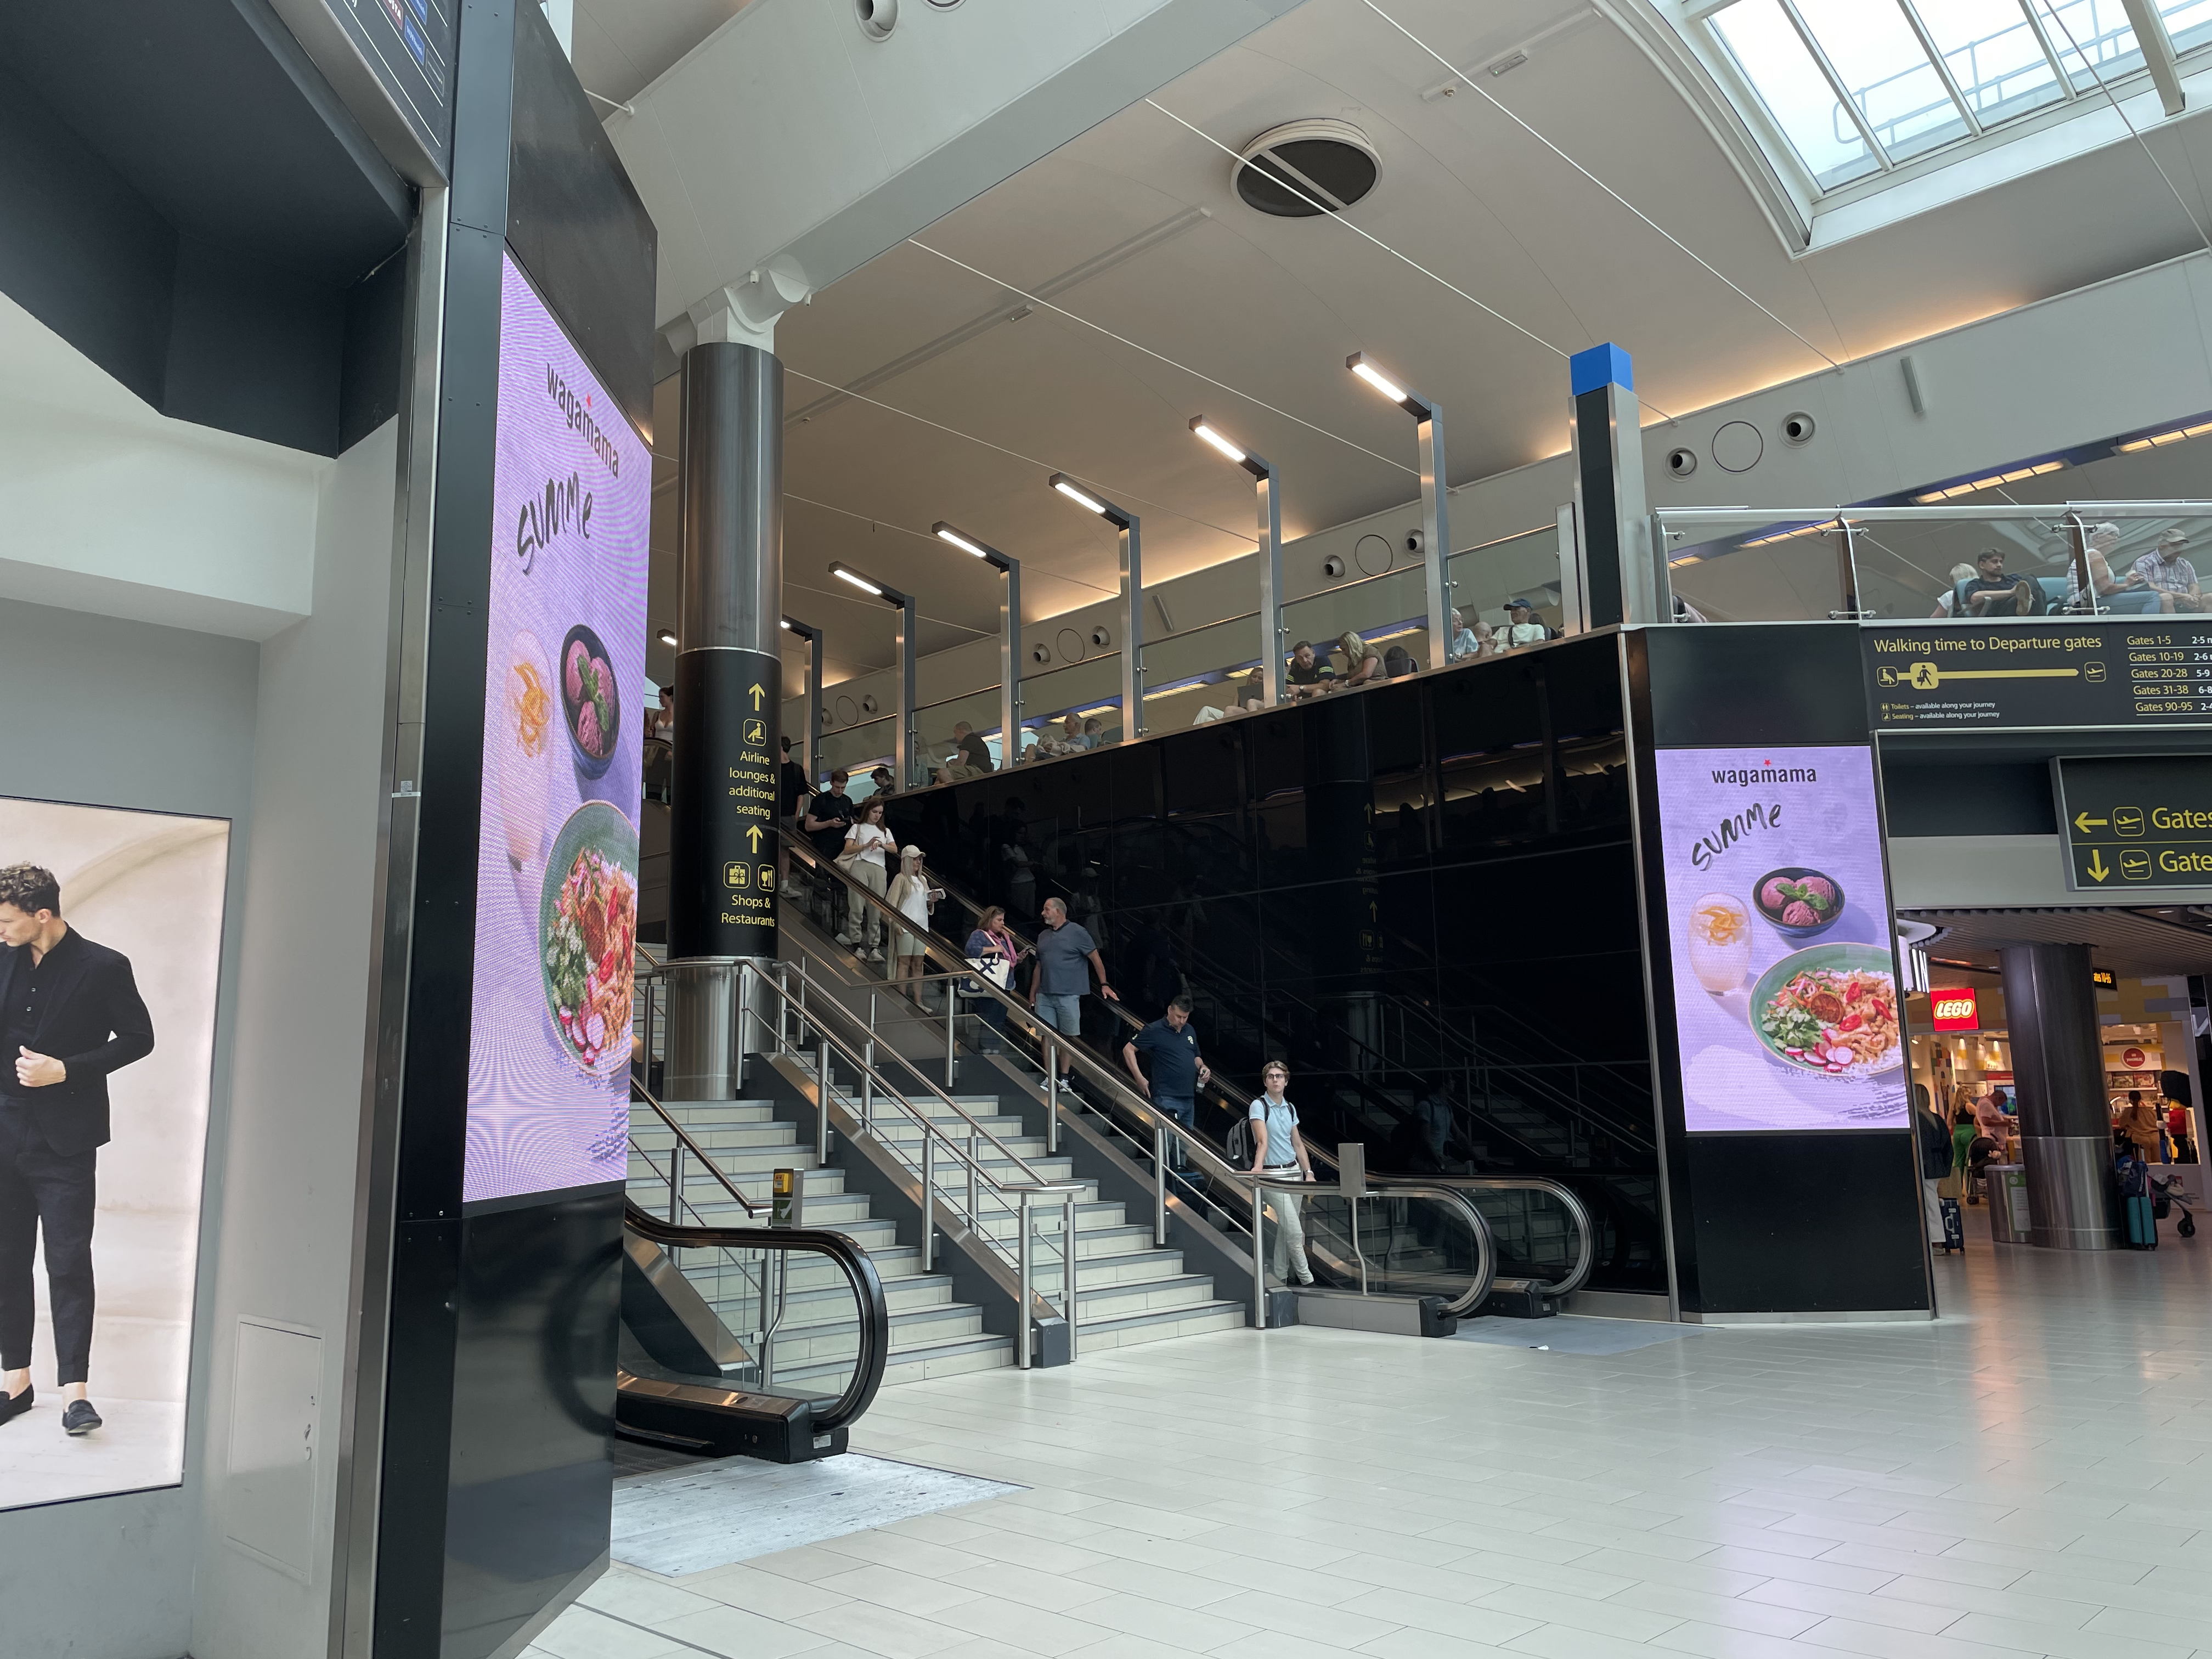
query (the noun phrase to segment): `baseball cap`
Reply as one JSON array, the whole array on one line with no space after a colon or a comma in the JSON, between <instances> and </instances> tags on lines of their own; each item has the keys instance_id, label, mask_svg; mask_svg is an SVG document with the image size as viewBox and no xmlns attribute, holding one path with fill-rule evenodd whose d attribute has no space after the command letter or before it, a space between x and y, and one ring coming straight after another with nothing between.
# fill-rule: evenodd
<instances>
[{"instance_id":1,"label":"baseball cap","mask_svg":"<svg viewBox=\"0 0 2212 1659\"><path fill-rule=\"evenodd\" d=\"M2189 544L2190 538L2178 528L2172 528L2162 533L2158 539L2158 546L2185 546Z\"/></svg>"},{"instance_id":2,"label":"baseball cap","mask_svg":"<svg viewBox=\"0 0 2212 1659\"><path fill-rule=\"evenodd\" d=\"M1504 608L1509 610L1516 608L1532 610L1535 608L1530 600L1525 598L1516 597L1508 599L1504 603Z\"/></svg>"}]
</instances>

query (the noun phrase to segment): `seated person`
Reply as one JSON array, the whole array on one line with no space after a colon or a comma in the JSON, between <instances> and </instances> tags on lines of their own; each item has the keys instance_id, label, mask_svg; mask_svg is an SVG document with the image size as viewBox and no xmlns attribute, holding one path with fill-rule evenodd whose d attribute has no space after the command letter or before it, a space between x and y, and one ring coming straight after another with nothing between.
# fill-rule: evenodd
<instances>
[{"instance_id":1,"label":"seated person","mask_svg":"<svg viewBox=\"0 0 2212 1659\"><path fill-rule=\"evenodd\" d=\"M965 757L965 764L979 774L988 774L996 769L987 739L976 732L969 722L963 720L956 723L953 731L954 741Z\"/></svg>"},{"instance_id":2,"label":"seated person","mask_svg":"<svg viewBox=\"0 0 2212 1659\"><path fill-rule=\"evenodd\" d=\"M1393 644L1384 652L1383 668L1386 678L1394 678L1408 676L1419 672L1419 665L1402 646Z\"/></svg>"},{"instance_id":3,"label":"seated person","mask_svg":"<svg viewBox=\"0 0 2212 1659\"><path fill-rule=\"evenodd\" d=\"M1977 556L1975 577L1954 583L1948 610L1940 608L1930 615L1981 619L2003 616L2039 615L2044 606L2044 594L2033 577L2008 576L2004 573L2007 556L2002 549L1986 548Z\"/></svg>"},{"instance_id":4,"label":"seated person","mask_svg":"<svg viewBox=\"0 0 2212 1659\"><path fill-rule=\"evenodd\" d=\"M1294 649L1286 668L1287 694L1293 700L1315 696L1328 688L1334 678L1331 669L1317 659L1313 644L1308 641L1299 641Z\"/></svg>"},{"instance_id":5,"label":"seated person","mask_svg":"<svg viewBox=\"0 0 2212 1659\"><path fill-rule=\"evenodd\" d=\"M1559 637L1558 634L1535 617L1534 605L1528 599L1516 597L1506 600L1507 623L1492 632L1492 650L1498 653Z\"/></svg>"},{"instance_id":6,"label":"seated person","mask_svg":"<svg viewBox=\"0 0 2212 1659\"><path fill-rule=\"evenodd\" d=\"M2130 572L2160 596L2160 611L2166 614L2204 612L2207 607L2193 564L2182 553L2189 540L2179 529L2170 529L2160 537L2154 550L2136 559Z\"/></svg>"},{"instance_id":7,"label":"seated person","mask_svg":"<svg viewBox=\"0 0 2212 1659\"><path fill-rule=\"evenodd\" d=\"M939 783L959 783L981 777L988 775L971 763L968 751L956 746L935 769L933 781Z\"/></svg>"},{"instance_id":8,"label":"seated person","mask_svg":"<svg viewBox=\"0 0 2212 1659\"><path fill-rule=\"evenodd\" d=\"M2060 538L2059 554L2065 562L2067 591L2065 605L2067 611L2086 612L2096 611L2132 614L2156 613L2160 610L2160 597L2138 570L2131 569L2124 580L2115 578L2108 561L2120 538L2119 526L2108 521L2089 527L2085 538L2085 559L2095 599L2094 605L2084 597L2069 539Z\"/></svg>"},{"instance_id":9,"label":"seated person","mask_svg":"<svg viewBox=\"0 0 2212 1659\"><path fill-rule=\"evenodd\" d=\"M1042 728L1038 735L1036 751L1042 757L1054 757L1078 752L1083 748L1081 723L1076 715L1068 714L1056 729L1048 725Z\"/></svg>"},{"instance_id":10,"label":"seated person","mask_svg":"<svg viewBox=\"0 0 2212 1659\"><path fill-rule=\"evenodd\" d=\"M1355 630L1346 630L1336 641L1335 649L1345 657L1346 668L1339 683L1345 686L1358 686L1376 682L1384 678L1381 650L1364 641Z\"/></svg>"},{"instance_id":11,"label":"seated person","mask_svg":"<svg viewBox=\"0 0 2212 1659\"><path fill-rule=\"evenodd\" d=\"M1082 745L1088 749L1095 749L1107 744L1103 720L1098 717L1093 716L1084 720L1082 729Z\"/></svg>"},{"instance_id":12,"label":"seated person","mask_svg":"<svg viewBox=\"0 0 2212 1659\"><path fill-rule=\"evenodd\" d=\"M1455 608L1450 611L1450 638L1447 652L1447 663L1455 663L1484 654L1490 629L1487 625L1478 623L1474 628L1469 628L1463 619L1461 611Z\"/></svg>"},{"instance_id":13,"label":"seated person","mask_svg":"<svg viewBox=\"0 0 2212 1659\"><path fill-rule=\"evenodd\" d=\"M1255 710L1266 707L1265 682L1263 670L1256 665L1242 681L1237 690L1237 704L1241 709Z\"/></svg>"}]
</instances>

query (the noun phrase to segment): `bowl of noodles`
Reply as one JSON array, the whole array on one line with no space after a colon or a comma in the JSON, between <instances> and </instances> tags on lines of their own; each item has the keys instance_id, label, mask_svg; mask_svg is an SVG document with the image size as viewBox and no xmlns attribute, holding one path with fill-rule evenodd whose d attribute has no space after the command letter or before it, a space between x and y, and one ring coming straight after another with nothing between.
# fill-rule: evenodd
<instances>
[{"instance_id":1,"label":"bowl of noodles","mask_svg":"<svg viewBox=\"0 0 2212 1659\"><path fill-rule=\"evenodd\" d=\"M1866 1075L1894 1068L1903 1061L1902 1036L1893 957L1881 946L1839 943L1809 947L1784 957L1760 975L1750 992L1749 1018L1753 1032L1776 1060L1791 1067L1821 1076Z\"/></svg>"},{"instance_id":2,"label":"bowl of noodles","mask_svg":"<svg viewBox=\"0 0 2212 1659\"><path fill-rule=\"evenodd\" d=\"M541 978L549 1015L565 1051L583 1071L594 1075L613 1075L629 1065L636 925L637 833L626 817L607 802L583 802L562 823L549 857L542 885L538 933Z\"/></svg>"}]
</instances>

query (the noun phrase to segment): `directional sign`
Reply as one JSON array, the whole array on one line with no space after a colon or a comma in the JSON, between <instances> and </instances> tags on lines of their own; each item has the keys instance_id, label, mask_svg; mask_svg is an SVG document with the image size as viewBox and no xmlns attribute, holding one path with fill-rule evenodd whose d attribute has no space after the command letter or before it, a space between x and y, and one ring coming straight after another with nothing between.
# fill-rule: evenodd
<instances>
[{"instance_id":1,"label":"directional sign","mask_svg":"<svg viewBox=\"0 0 2212 1659\"><path fill-rule=\"evenodd\" d=\"M2057 759L2053 763L2058 807L2068 840L2069 884L2077 891L2121 892L2141 888L2212 888L2212 755L2116 759Z\"/></svg>"},{"instance_id":2,"label":"directional sign","mask_svg":"<svg viewBox=\"0 0 2212 1659\"><path fill-rule=\"evenodd\" d=\"M1977 727L2171 726L2212 723L2212 617L2180 617L2032 618L2015 622L1929 622L1870 626L1862 629L1871 725L1878 731L1936 732Z\"/></svg>"}]
</instances>

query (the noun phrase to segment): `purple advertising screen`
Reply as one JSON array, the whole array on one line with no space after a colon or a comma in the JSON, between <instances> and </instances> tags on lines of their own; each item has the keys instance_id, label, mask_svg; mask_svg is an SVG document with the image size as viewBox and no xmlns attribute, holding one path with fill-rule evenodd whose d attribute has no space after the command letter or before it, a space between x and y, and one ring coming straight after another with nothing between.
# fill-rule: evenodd
<instances>
[{"instance_id":1,"label":"purple advertising screen","mask_svg":"<svg viewBox=\"0 0 2212 1659\"><path fill-rule=\"evenodd\" d=\"M647 450L508 254L504 260L485 692L485 721L464 1196L470 1202L621 1181L625 1173L641 788L650 472Z\"/></svg>"},{"instance_id":2,"label":"purple advertising screen","mask_svg":"<svg viewBox=\"0 0 2212 1659\"><path fill-rule=\"evenodd\" d=\"M1660 750L1656 753L1675 1017L1686 1127L1691 1133L1904 1128L1908 1121L1904 1034L1871 751L1863 747Z\"/></svg>"}]
</instances>

